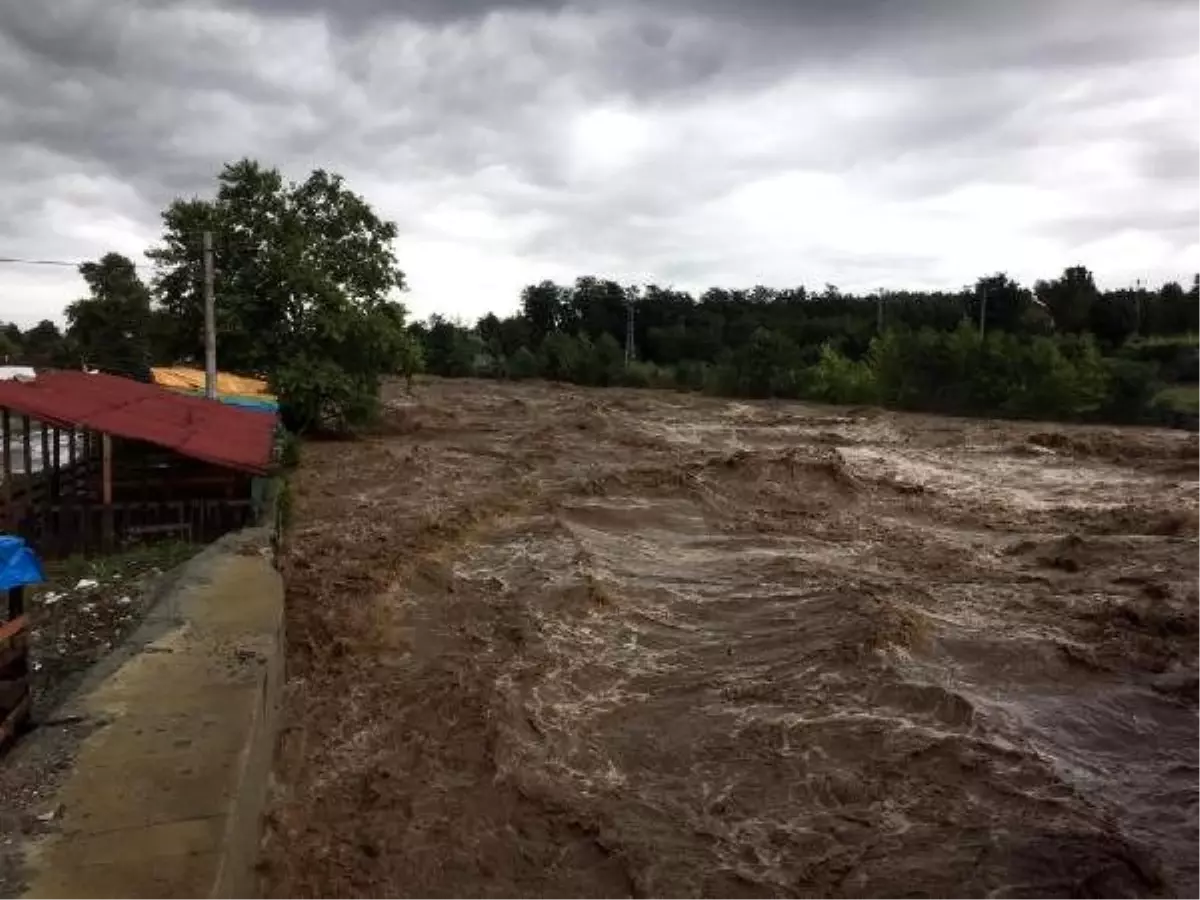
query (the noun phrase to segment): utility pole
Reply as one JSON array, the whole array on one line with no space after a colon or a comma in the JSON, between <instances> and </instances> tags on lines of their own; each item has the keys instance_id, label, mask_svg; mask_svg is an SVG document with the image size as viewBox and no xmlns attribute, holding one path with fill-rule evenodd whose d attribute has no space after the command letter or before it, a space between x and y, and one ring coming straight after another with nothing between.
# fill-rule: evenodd
<instances>
[{"instance_id":1,"label":"utility pole","mask_svg":"<svg viewBox=\"0 0 1200 900\"><path fill-rule=\"evenodd\" d=\"M987 288L980 288L980 307L979 334L981 341L984 336L985 330L986 308L987 302Z\"/></svg>"},{"instance_id":2,"label":"utility pole","mask_svg":"<svg viewBox=\"0 0 1200 900\"><path fill-rule=\"evenodd\" d=\"M634 351L634 311L633 296L627 297L627 316L626 329L625 352L625 367L628 368L633 359Z\"/></svg>"},{"instance_id":3,"label":"utility pole","mask_svg":"<svg viewBox=\"0 0 1200 900\"><path fill-rule=\"evenodd\" d=\"M884 297L884 292L881 288L877 293L877 334L881 335L883 331L884 317L883 303Z\"/></svg>"},{"instance_id":4,"label":"utility pole","mask_svg":"<svg viewBox=\"0 0 1200 900\"><path fill-rule=\"evenodd\" d=\"M1135 324L1134 335L1140 335L1141 329L1142 307L1141 299L1142 293L1142 283L1140 277L1135 283L1134 301L1135 317Z\"/></svg>"},{"instance_id":5,"label":"utility pole","mask_svg":"<svg viewBox=\"0 0 1200 900\"><path fill-rule=\"evenodd\" d=\"M205 396L210 399L216 399L216 351L213 246L212 231L206 230L202 234L203 248L204 297L205 325Z\"/></svg>"}]
</instances>

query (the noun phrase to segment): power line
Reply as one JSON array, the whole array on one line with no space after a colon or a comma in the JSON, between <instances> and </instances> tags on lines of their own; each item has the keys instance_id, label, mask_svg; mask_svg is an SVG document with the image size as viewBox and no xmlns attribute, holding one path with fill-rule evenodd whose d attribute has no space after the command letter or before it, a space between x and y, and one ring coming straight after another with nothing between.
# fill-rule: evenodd
<instances>
[{"instance_id":1,"label":"power line","mask_svg":"<svg viewBox=\"0 0 1200 900\"><path fill-rule=\"evenodd\" d=\"M0 257L0 263L11 264L19 264L68 267L78 267L81 263L64 260L42 259L11 257Z\"/></svg>"},{"instance_id":2,"label":"power line","mask_svg":"<svg viewBox=\"0 0 1200 900\"><path fill-rule=\"evenodd\" d=\"M94 264L100 262L100 257L86 260L71 260L6 256L0 256L0 264L27 265L72 268L78 268L85 264ZM217 239L213 249L218 252L237 249L246 250L261 250L262 241L249 239L231 239L214 234ZM130 261L136 269L152 270L156 268L156 264ZM202 262L202 252L194 262ZM202 231L196 234L202 235Z\"/></svg>"},{"instance_id":3,"label":"power line","mask_svg":"<svg viewBox=\"0 0 1200 900\"><path fill-rule=\"evenodd\" d=\"M51 259L0 256L0 264L44 266L76 269L85 264L98 262L98 260L82 260L78 261ZM131 264L137 269L154 269L152 264L135 262Z\"/></svg>"}]
</instances>

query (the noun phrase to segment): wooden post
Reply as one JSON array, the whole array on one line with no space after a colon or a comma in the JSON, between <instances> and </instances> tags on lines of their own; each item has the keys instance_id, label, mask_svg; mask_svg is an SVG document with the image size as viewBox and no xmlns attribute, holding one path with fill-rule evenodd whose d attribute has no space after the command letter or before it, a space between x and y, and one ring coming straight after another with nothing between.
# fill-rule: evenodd
<instances>
[{"instance_id":1,"label":"wooden post","mask_svg":"<svg viewBox=\"0 0 1200 900\"><path fill-rule=\"evenodd\" d=\"M205 230L203 236L204 301L205 325L205 396L209 399L216 399L216 347L215 324L214 274L213 261L213 236L211 231Z\"/></svg>"},{"instance_id":2,"label":"wooden post","mask_svg":"<svg viewBox=\"0 0 1200 900\"><path fill-rule=\"evenodd\" d=\"M39 423L40 427L41 451L41 474L43 478L47 477L50 469L50 440L49 427L47 423L43 421Z\"/></svg>"},{"instance_id":3,"label":"wooden post","mask_svg":"<svg viewBox=\"0 0 1200 900\"><path fill-rule=\"evenodd\" d=\"M41 454L41 465L39 476L42 487L42 496L45 507L45 522L49 528L49 509L53 502L51 487L50 452L50 442L49 425L44 421L40 421Z\"/></svg>"},{"instance_id":4,"label":"wooden post","mask_svg":"<svg viewBox=\"0 0 1200 900\"><path fill-rule=\"evenodd\" d=\"M91 547L96 532L92 529L94 508L92 502L98 495L93 494L94 483L91 479L97 470L93 464L97 454L96 435L85 428L81 431L83 450L81 464L80 489L78 493L80 532L80 538L84 547Z\"/></svg>"},{"instance_id":5,"label":"wooden post","mask_svg":"<svg viewBox=\"0 0 1200 900\"><path fill-rule=\"evenodd\" d=\"M986 313L987 303L987 290L985 288L980 291L981 297L979 324L979 334L981 341L985 334Z\"/></svg>"},{"instance_id":6,"label":"wooden post","mask_svg":"<svg viewBox=\"0 0 1200 900\"><path fill-rule=\"evenodd\" d=\"M102 535L103 547L106 552L112 548L113 534L112 483L112 451L111 438L109 434L105 433L101 435L102 445L102 500L103 504L102 519Z\"/></svg>"},{"instance_id":7,"label":"wooden post","mask_svg":"<svg viewBox=\"0 0 1200 900\"><path fill-rule=\"evenodd\" d=\"M23 433L23 472L27 486L32 484L32 457L31 436L30 432L31 426L31 421L29 416L26 415L22 417Z\"/></svg>"},{"instance_id":8,"label":"wooden post","mask_svg":"<svg viewBox=\"0 0 1200 900\"><path fill-rule=\"evenodd\" d=\"M55 427L52 432L53 479L53 495L56 500L61 500L61 475L60 470L61 454L60 450L61 432L59 428Z\"/></svg>"},{"instance_id":9,"label":"wooden post","mask_svg":"<svg viewBox=\"0 0 1200 900\"><path fill-rule=\"evenodd\" d=\"M1 477L3 478L4 504L3 517L0 521L0 525L6 528L10 527L12 516L12 466L10 440L11 436L10 429L11 422L9 409L5 408L2 413L2 421L0 421L0 429L2 433L3 449L2 453L3 461L3 469Z\"/></svg>"},{"instance_id":10,"label":"wooden post","mask_svg":"<svg viewBox=\"0 0 1200 900\"><path fill-rule=\"evenodd\" d=\"M632 294L627 297L627 313L624 358L625 367L628 368L633 359L634 351L634 336L635 314Z\"/></svg>"},{"instance_id":11,"label":"wooden post","mask_svg":"<svg viewBox=\"0 0 1200 900\"><path fill-rule=\"evenodd\" d=\"M24 614L24 588L20 586L8 590L8 620L0 624L0 749L4 748L20 731L28 720L30 709L28 650L28 621Z\"/></svg>"}]
</instances>

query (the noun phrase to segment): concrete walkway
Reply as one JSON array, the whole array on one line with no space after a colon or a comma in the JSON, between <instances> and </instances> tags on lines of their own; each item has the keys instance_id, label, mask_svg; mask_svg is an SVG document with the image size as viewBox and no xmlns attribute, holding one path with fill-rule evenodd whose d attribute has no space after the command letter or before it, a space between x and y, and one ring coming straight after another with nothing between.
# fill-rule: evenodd
<instances>
[{"instance_id":1,"label":"concrete walkway","mask_svg":"<svg viewBox=\"0 0 1200 900\"><path fill-rule=\"evenodd\" d=\"M109 668L85 685L58 717L79 717L95 726L79 744L71 770L47 804L54 817L50 831L30 840L25 849L27 897L165 897L246 896L256 893L254 872L283 677L283 588L269 555L267 532L253 529L227 537L186 564L176 588L158 604Z\"/></svg>"}]
</instances>

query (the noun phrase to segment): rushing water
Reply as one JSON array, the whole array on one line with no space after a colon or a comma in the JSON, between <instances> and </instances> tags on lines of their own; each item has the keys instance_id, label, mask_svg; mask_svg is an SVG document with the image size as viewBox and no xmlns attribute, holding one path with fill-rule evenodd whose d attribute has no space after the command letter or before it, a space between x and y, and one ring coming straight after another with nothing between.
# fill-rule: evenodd
<instances>
[{"instance_id":1,"label":"rushing water","mask_svg":"<svg viewBox=\"0 0 1200 900\"><path fill-rule=\"evenodd\" d=\"M322 663L305 654L290 710L298 722L280 760L290 791L277 805L273 889L280 892L766 896L821 895L1196 895L1197 825L1196 605L1194 439L1159 434L1071 432L1075 444L1048 452L1028 428L863 414L830 417L799 407L704 403L633 393L587 402L566 392L514 387L457 398L454 417L428 418L385 445L403 495L368 489L374 479L343 465L313 471L299 514L328 517L329 528L299 532L304 553L327 551L335 523L361 544L389 533L406 547L353 651ZM296 632L311 634L315 612L301 607ZM338 493L361 483L356 507Z\"/></svg>"}]
</instances>

